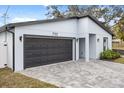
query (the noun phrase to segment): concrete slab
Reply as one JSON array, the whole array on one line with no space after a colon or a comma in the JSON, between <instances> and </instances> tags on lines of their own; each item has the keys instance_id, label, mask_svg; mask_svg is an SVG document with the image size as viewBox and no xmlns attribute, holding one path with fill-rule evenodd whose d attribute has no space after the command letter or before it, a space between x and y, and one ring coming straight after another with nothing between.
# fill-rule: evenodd
<instances>
[{"instance_id":1,"label":"concrete slab","mask_svg":"<svg viewBox=\"0 0 124 93\"><path fill-rule=\"evenodd\" d=\"M124 87L124 64L122 64L110 62L98 60L89 60L92 62L84 62L84 60L81 60L77 61L70 61L53 64L36 67L25 69L26 70L19 72L27 76L34 78L50 83L54 84L60 87L66 87L83 88L120 88Z\"/></svg>"}]
</instances>

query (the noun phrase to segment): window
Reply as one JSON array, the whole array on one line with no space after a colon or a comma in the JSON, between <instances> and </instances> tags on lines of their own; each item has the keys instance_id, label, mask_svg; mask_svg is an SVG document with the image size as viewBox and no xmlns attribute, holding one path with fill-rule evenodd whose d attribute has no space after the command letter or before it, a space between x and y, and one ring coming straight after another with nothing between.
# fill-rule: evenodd
<instances>
[{"instance_id":1,"label":"window","mask_svg":"<svg viewBox=\"0 0 124 93\"><path fill-rule=\"evenodd\" d=\"M103 49L104 51L108 49L108 37L104 37L103 40Z\"/></svg>"}]
</instances>

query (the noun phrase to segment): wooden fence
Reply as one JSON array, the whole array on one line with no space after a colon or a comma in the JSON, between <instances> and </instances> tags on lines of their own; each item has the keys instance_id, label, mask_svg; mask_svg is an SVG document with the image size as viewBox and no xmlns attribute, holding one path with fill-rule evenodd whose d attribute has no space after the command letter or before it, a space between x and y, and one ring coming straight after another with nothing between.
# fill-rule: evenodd
<instances>
[{"instance_id":1,"label":"wooden fence","mask_svg":"<svg viewBox=\"0 0 124 93\"><path fill-rule=\"evenodd\" d=\"M118 52L122 55L124 55L124 50L117 49L114 49L112 50Z\"/></svg>"},{"instance_id":2,"label":"wooden fence","mask_svg":"<svg viewBox=\"0 0 124 93\"><path fill-rule=\"evenodd\" d=\"M124 42L112 42L112 48L115 49L120 49L124 50Z\"/></svg>"}]
</instances>

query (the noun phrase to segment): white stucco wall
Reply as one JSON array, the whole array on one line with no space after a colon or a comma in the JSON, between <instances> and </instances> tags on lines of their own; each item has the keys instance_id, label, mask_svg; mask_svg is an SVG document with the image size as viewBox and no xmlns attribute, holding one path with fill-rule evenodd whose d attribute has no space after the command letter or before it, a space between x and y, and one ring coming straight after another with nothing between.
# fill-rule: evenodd
<instances>
[{"instance_id":1,"label":"white stucco wall","mask_svg":"<svg viewBox=\"0 0 124 93\"><path fill-rule=\"evenodd\" d=\"M0 35L0 67L5 67L5 65L6 63L8 67L13 68L13 44L12 37L12 33L7 32L6 36L7 34L6 39L7 40L6 43L5 42L5 32L1 32ZM5 45L3 44L7 44L7 46L3 46Z\"/></svg>"},{"instance_id":2,"label":"white stucco wall","mask_svg":"<svg viewBox=\"0 0 124 93\"><path fill-rule=\"evenodd\" d=\"M97 60L98 59L100 54L103 50L103 37L108 37L108 45L109 49L112 49L112 36L106 31L97 24L92 20L90 18L86 17L87 18L83 18L79 19L78 28L78 34L77 32L78 36L76 37L82 38L87 37L87 33L88 35L92 34L96 34L96 50L92 50L94 46L91 46L91 42L92 40L93 39L89 38L90 47L89 45L89 55L92 59L93 58L96 56ZM97 39L99 39L99 42L97 42ZM96 55L93 55L94 54L96 53Z\"/></svg>"},{"instance_id":3,"label":"white stucco wall","mask_svg":"<svg viewBox=\"0 0 124 93\"><path fill-rule=\"evenodd\" d=\"M96 34L96 57L98 59L100 55L100 54L103 50L103 37L108 37L108 45L109 49L112 49L112 35L111 35L102 28L92 20L90 19L88 19L88 32L91 34ZM99 39L99 43L97 40L97 39Z\"/></svg>"},{"instance_id":4,"label":"white stucco wall","mask_svg":"<svg viewBox=\"0 0 124 93\"><path fill-rule=\"evenodd\" d=\"M76 39L73 39L72 42L72 59L74 62L76 57L75 56L76 51L75 50L76 46L75 48Z\"/></svg>"},{"instance_id":5,"label":"white stucco wall","mask_svg":"<svg viewBox=\"0 0 124 93\"><path fill-rule=\"evenodd\" d=\"M78 21L77 31L78 29L77 34L78 39L79 38L83 38L86 37L86 34L89 34L88 29L89 29L88 26L88 17L80 19Z\"/></svg>"},{"instance_id":6,"label":"white stucco wall","mask_svg":"<svg viewBox=\"0 0 124 93\"><path fill-rule=\"evenodd\" d=\"M5 32L1 32L0 35L0 40L1 44L3 42L5 42Z\"/></svg>"},{"instance_id":7,"label":"white stucco wall","mask_svg":"<svg viewBox=\"0 0 124 93\"><path fill-rule=\"evenodd\" d=\"M6 67L5 66L6 63L7 65L7 46L4 46L5 42L5 32L1 32L0 35L0 68Z\"/></svg>"},{"instance_id":8,"label":"white stucco wall","mask_svg":"<svg viewBox=\"0 0 124 93\"><path fill-rule=\"evenodd\" d=\"M80 40L79 43L79 51L80 49L79 54L79 58L84 58L85 56L85 51L86 53L85 48L85 38L80 38L82 39L78 39Z\"/></svg>"},{"instance_id":9,"label":"white stucco wall","mask_svg":"<svg viewBox=\"0 0 124 93\"><path fill-rule=\"evenodd\" d=\"M109 43L109 47L111 50L111 42L112 36L107 32L99 26L93 21L87 17L86 18L78 19L80 20L74 19L67 20L65 21L53 22L41 24L30 25L26 26L15 27L15 71L18 71L23 70L23 52L23 37L21 42L19 39L20 36L24 37L23 36L24 34L33 35L37 35L50 36L54 36L53 33L53 32L58 33L58 36L63 37L73 37L77 38L76 41L76 48L75 46L76 52L75 51L76 56L73 52L73 58L75 55L76 58L74 59L78 60L79 58L79 40L78 38L85 38L86 43L84 47L86 48L85 50L86 52L85 56L92 56L87 53L88 52L90 53L88 49L89 49L86 44L89 44L89 34L96 34L96 58L99 58L99 54L103 51L103 37L108 37ZM99 39L99 42L97 42L97 39ZM92 49L91 45L90 48ZM74 43L73 44L74 46ZM73 48L74 50L74 47Z\"/></svg>"},{"instance_id":10,"label":"white stucco wall","mask_svg":"<svg viewBox=\"0 0 124 93\"><path fill-rule=\"evenodd\" d=\"M12 70L13 68L13 37L12 33L7 32L7 66L11 68Z\"/></svg>"},{"instance_id":11,"label":"white stucco wall","mask_svg":"<svg viewBox=\"0 0 124 93\"><path fill-rule=\"evenodd\" d=\"M23 36L24 34L33 35L38 35L49 36L53 36L53 32L59 33L58 34L58 36L63 37L76 37L77 34L76 31L77 22L76 19L72 19L70 20L55 22L53 22L41 24L32 25L26 26L16 27L15 30L15 70L18 71L23 70L23 59L24 61L23 56L23 39L21 42L19 39L20 36L24 37Z\"/></svg>"},{"instance_id":12,"label":"white stucco wall","mask_svg":"<svg viewBox=\"0 0 124 93\"><path fill-rule=\"evenodd\" d=\"M90 58L96 59L96 35L94 34L90 34L89 37L89 54Z\"/></svg>"}]
</instances>

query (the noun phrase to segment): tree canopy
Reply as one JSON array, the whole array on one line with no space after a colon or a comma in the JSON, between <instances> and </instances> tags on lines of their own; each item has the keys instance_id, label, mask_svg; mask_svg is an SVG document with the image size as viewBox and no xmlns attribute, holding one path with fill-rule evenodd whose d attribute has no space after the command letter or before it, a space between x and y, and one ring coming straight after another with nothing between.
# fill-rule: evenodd
<instances>
[{"instance_id":1,"label":"tree canopy","mask_svg":"<svg viewBox=\"0 0 124 93\"><path fill-rule=\"evenodd\" d=\"M112 29L116 37L117 38L123 41L124 41L124 17L122 17L118 22L116 25L114 25Z\"/></svg>"},{"instance_id":2,"label":"tree canopy","mask_svg":"<svg viewBox=\"0 0 124 93\"><path fill-rule=\"evenodd\" d=\"M122 18L124 15L124 7L122 6L108 5L110 6L104 5L68 5L66 11L62 11L58 8L61 6L49 5L51 6L47 6L47 10L48 10L47 14L46 14L48 18L58 18L69 17L76 16L80 16L88 14L93 16L103 23L106 27L110 27L111 23L114 22L112 23L117 23L121 16Z\"/></svg>"}]
</instances>

